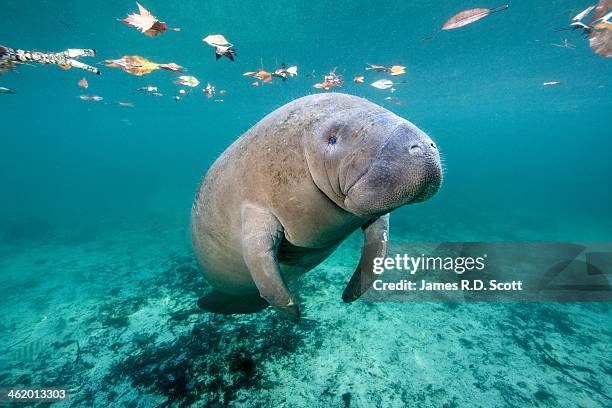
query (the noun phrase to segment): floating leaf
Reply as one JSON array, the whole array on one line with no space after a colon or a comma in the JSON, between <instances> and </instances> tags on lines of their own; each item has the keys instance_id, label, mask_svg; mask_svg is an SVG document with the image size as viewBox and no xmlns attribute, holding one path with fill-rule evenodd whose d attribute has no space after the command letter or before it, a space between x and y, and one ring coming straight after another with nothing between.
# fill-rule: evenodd
<instances>
[{"instance_id":1,"label":"floating leaf","mask_svg":"<svg viewBox=\"0 0 612 408\"><path fill-rule=\"evenodd\" d=\"M175 63L166 63L164 64L159 64L159 67L163 69L175 72L182 73L184 69L183 67Z\"/></svg>"},{"instance_id":2,"label":"floating leaf","mask_svg":"<svg viewBox=\"0 0 612 408\"><path fill-rule=\"evenodd\" d=\"M215 48L215 53L217 61L222 55L234 62L234 56L237 55L235 47L221 34L212 34L205 37L202 41Z\"/></svg>"},{"instance_id":3,"label":"floating leaf","mask_svg":"<svg viewBox=\"0 0 612 408\"><path fill-rule=\"evenodd\" d=\"M298 67L296 66L291 66L285 69L285 71L291 76L297 76L298 74Z\"/></svg>"},{"instance_id":4,"label":"floating leaf","mask_svg":"<svg viewBox=\"0 0 612 408\"><path fill-rule=\"evenodd\" d=\"M137 89L137 91L144 92L158 92L158 87L154 86L144 86L146 87L141 87Z\"/></svg>"},{"instance_id":5,"label":"floating leaf","mask_svg":"<svg viewBox=\"0 0 612 408\"><path fill-rule=\"evenodd\" d=\"M403 74L406 72L406 68L405 66L395 65L390 67L390 72L392 76L395 76Z\"/></svg>"},{"instance_id":6,"label":"floating leaf","mask_svg":"<svg viewBox=\"0 0 612 408\"><path fill-rule=\"evenodd\" d=\"M16 65L26 63L36 63L45 65L54 64L66 70L72 68L77 68L100 75L100 71L94 67L78 61L79 57L88 57L95 56L96 52L92 49L70 49L60 52L55 52L49 53L11 48L0 45L0 74L14 69Z\"/></svg>"},{"instance_id":7,"label":"floating leaf","mask_svg":"<svg viewBox=\"0 0 612 408\"><path fill-rule=\"evenodd\" d=\"M559 48L574 49L576 48L573 44L569 43L570 42L566 39L565 39L560 43L558 44L554 43L550 44L552 45Z\"/></svg>"},{"instance_id":8,"label":"floating leaf","mask_svg":"<svg viewBox=\"0 0 612 408\"><path fill-rule=\"evenodd\" d=\"M370 85L378 89L385 90L393 87L393 82L390 80L386 79L382 79L374 82Z\"/></svg>"},{"instance_id":9,"label":"floating leaf","mask_svg":"<svg viewBox=\"0 0 612 408\"><path fill-rule=\"evenodd\" d=\"M612 7L612 1L608 0L600 0L597 6L594 14L592 18L589 22L592 28L589 34L589 43L592 50L599 55L606 57L612 57L612 25L609 21L612 16L610 10Z\"/></svg>"},{"instance_id":10,"label":"floating leaf","mask_svg":"<svg viewBox=\"0 0 612 408\"><path fill-rule=\"evenodd\" d=\"M365 70L372 70L380 72L384 72L389 73L393 76L395 76L403 74L407 71L405 66L397 65L389 66L391 67L385 66L372 64L368 64L368 65Z\"/></svg>"},{"instance_id":11,"label":"floating leaf","mask_svg":"<svg viewBox=\"0 0 612 408\"><path fill-rule=\"evenodd\" d=\"M323 81L312 86L318 89L328 90L334 87L338 87L342 86L343 81L341 76L335 73L336 68L335 68L323 77Z\"/></svg>"},{"instance_id":12,"label":"floating leaf","mask_svg":"<svg viewBox=\"0 0 612 408\"><path fill-rule=\"evenodd\" d=\"M285 81L288 79L286 78L297 76L297 66L286 67L284 64L279 69L275 70L272 74L273 76L278 77Z\"/></svg>"},{"instance_id":13,"label":"floating leaf","mask_svg":"<svg viewBox=\"0 0 612 408\"><path fill-rule=\"evenodd\" d=\"M258 79L264 83L269 83L272 79L272 74L260 68L258 71L254 71L246 72L242 75L245 76L249 76L254 77Z\"/></svg>"},{"instance_id":14,"label":"floating leaf","mask_svg":"<svg viewBox=\"0 0 612 408\"><path fill-rule=\"evenodd\" d=\"M353 78L353 82L359 84L365 83L364 82L365 79L363 75L357 75Z\"/></svg>"},{"instance_id":15,"label":"floating leaf","mask_svg":"<svg viewBox=\"0 0 612 408\"><path fill-rule=\"evenodd\" d=\"M572 21L577 22L575 21L580 21L587 15L595 8L595 5L591 5L593 6L590 6L572 18Z\"/></svg>"},{"instance_id":16,"label":"floating leaf","mask_svg":"<svg viewBox=\"0 0 612 408\"><path fill-rule=\"evenodd\" d=\"M590 46L593 50L593 51L599 55L607 58L612 57L612 24L607 23L605 28L598 30L593 31L590 36L589 40Z\"/></svg>"},{"instance_id":17,"label":"floating leaf","mask_svg":"<svg viewBox=\"0 0 612 408\"><path fill-rule=\"evenodd\" d=\"M200 83L200 82L196 77L192 76L188 76L184 75L185 76L179 76L173 83L178 84L190 87L197 87Z\"/></svg>"},{"instance_id":18,"label":"floating leaf","mask_svg":"<svg viewBox=\"0 0 612 408\"><path fill-rule=\"evenodd\" d=\"M81 95L78 97L82 100L89 101L99 102L103 100L103 97L96 95L88 94L84 94L86 95Z\"/></svg>"},{"instance_id":19,"label":"floating leaf","mask_svg":"<svg viewBox=\"0 0 612 408\"><path fill-rule=\"evenodd\" d=\"M380 72L387 72L391 68L384 66L372 64L367 64L366 70L372 70Z\"/></svg>"},{"instance_id":20,"label":"floating leaf","mask_svg":"<svg viewBox=\"0 0 612 408\"><path fill-rule=\"evenodd\" d=\"M207 86L202 90L205 95L209 98L213 97L215 93L215 87L213 86L209 83L207 83Z\"/></svg>"},{"instance_id":21,"label":"floating leaf","mask_svg":"<svg viewBox=\"0 0 612 408\"><path fill-rule=\"evenodd\" d=\"M212 34L214 35L209 35L202 40L204 42L214 47L221 46L228 46L232 44L222 35L220 34Z\"/></svg>"},{"instance_id":22,"label":"floating leaf","mask_svg":"<svg viewBox=\"0 0 612 408\"><path fill-rule=\"evenodd\" d=\"M178 72L182 72L183 68L175 63L161 64L155 63L141 56L124 56L118 59L110 59L105 61L107 67L115 67L120 68L125 72L138 76L144 75L161 68L162 69Z\"/></svg>"},{"instance_id":23,"label":"floating leaf","mask_svg":"<svg viewBox=\"0 0 612 408\"><path fill-rule=\"evenodd\" d=\"M11 57L11 53L9 48L4 46L0 45L0 74L2 74L7 71L9 70L13 70L15 65L18 61L13 61Z\"/></svg>"},{"instance_id":24,"label":"floating leaf","mask_svg":"<svg viewBox=\"0 0 612 408\"><path fill-rule=\"evenodd\" d=\"M442 30L447 30L459 28L472 23L481 19L493 13L507 9L509 5L504 5L492 9L484 8L477 8L465 10L455 15L443 24Z\"/></svg>"},{"instance_id":25,"label":"floating leaf","mask_svg":"<svg viewBox=\"0 0 612 408\"><path fill-rule=\"evenodd\" d=\"M168 27L165 22L161 22L146 9L142 5L137 2L139 13L128 14L127 18L120 20L130 26L134 27L147 36L154 37L168 30L177 31L181 29Z\"/></svg>"},{"instance_id":26,"label":"floating leaf","mask_svg":"<svg viewBox=\"0 0 612 408\"><path fill-rule=\"evenodd\" d=\"M87 79L85 78L81 78L83 79L79 80L77 84L80 88L87 89L89 85Z\"/></svg>"}]
</instances>

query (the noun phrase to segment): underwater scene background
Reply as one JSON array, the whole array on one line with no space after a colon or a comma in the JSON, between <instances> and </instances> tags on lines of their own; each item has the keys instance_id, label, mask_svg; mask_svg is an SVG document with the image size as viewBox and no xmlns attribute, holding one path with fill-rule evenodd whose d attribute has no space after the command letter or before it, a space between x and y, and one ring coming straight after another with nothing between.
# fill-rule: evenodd
<instances>
[{"instance_id":1,"label":"underwater scene background","mask_svg":"<svg viewBox=\"0 0 612 408\"><path fill-rule=\"evenodd\" d=\"M232 142L267 113L299 97L320 91L311 86L334 68L345 80L339 91L364 97L415 123L437 142L445 164L444 183L436 196L425 203L400 208L391 214L391 241L400 242L483 241L610 242L612 238L612 133L610 126L612 71L610 60L594 53L578 31L555 32L591 3L582 0L510 1L508 9L456 30L440 31L440 26L452 15L466 8L499 6L488 1L316 1L312 2L148 0L143 5L167 24L182 30L150 38L118 21L137 8L133 1L2 1L1 45L29 50L60 51L69 48L96 48L97 56L81 60L101 68L101 76L50 66L21 65L0 77L0 85L17 93L0 95L0 310L0 387L67 387L71 394L64 406L435 406L610 406L612 324L609 303L475 304L439 303L342 303L340 296L359 258L362 237L355 233L321 266L294 282L304 315L297 323L283 319L270 310L247 316L221 316L199 312L195 301L209 289L196 264L189 238L189 213L197 185L209 166ZM139 77L97 63L125 55L140 55L156 62L176 62L203 83L177 101L176 73L161 70ZM297 64L299 76L254 87L243 72L278 68ZM366 70L366 63L407 66L393 93L368 85L390 75ZM237 47L236 61L215 60L214 51L201 38L222 32ZM209 99L200 90L208 83L227 92ZM155 98L136 89L154 85L165 95ZM77 96L90 93L104 97L100 102L80 100ZM76 86L83 76L90 82L87 91ZM365 84L352 83L356 74L365 75ZM576 47L557 47L566 39Z\"/></svg>"}]
</instances>

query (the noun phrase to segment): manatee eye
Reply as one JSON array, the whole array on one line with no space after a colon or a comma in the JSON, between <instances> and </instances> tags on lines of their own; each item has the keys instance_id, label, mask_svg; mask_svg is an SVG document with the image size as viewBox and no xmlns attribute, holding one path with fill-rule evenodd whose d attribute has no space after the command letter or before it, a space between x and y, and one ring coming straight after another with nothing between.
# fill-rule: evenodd
<instances>
[{"instance_id":1,"label":"manatee eye","mask_svg":"<svg viewBox=\"0 0 612 408\"><path fill-rule=\"evenodd\" d=\"M336 137L335 136L331 136L328 140L328 144L333 145L335 145L337 141Z\"/></svg>"}]
</instances>

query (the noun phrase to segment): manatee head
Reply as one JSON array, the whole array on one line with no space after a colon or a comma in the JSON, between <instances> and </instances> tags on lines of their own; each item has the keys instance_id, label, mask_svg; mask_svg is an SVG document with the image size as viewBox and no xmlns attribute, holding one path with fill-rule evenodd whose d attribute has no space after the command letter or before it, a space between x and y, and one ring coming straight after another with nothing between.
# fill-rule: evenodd
<instances>
[{"instance_id":1,"label":"manatee head","mask_svg":"<svg viewBox=\"0 0 612 408\"><path fill-rule=\"evenodd\" d=\"M437 147L427 134L410 122L390 112L368 102L365 106L341 112L325 120L308 135L305 145L309 169L315 183L322 192L343 209L358 216L367 217L382 215L403 205L425 201L434 195L440 187L442 180L441 162Z\"/></svg>"}]
</instances>

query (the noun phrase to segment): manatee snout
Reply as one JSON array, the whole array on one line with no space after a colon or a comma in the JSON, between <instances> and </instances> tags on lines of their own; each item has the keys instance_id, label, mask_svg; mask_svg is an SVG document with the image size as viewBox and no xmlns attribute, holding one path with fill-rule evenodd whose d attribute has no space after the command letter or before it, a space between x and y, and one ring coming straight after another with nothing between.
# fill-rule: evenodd
<instances>
[{"instance_id":1,"label":"manatee snout","mask_svg":"<svg viewBox=\"0 0 612 408\"><path fill-rule=\"evenodd\" d=\"M433 196L438 190L442 181L442 169L439 153L436 145L429 136L414 126L406 126L395 130L384 143L379 153L362 175L346 191L345 205L348 210L360 215L368 215L383 214L401 206L407 204L425 201Z\"/></svg>"}]
</instances>

